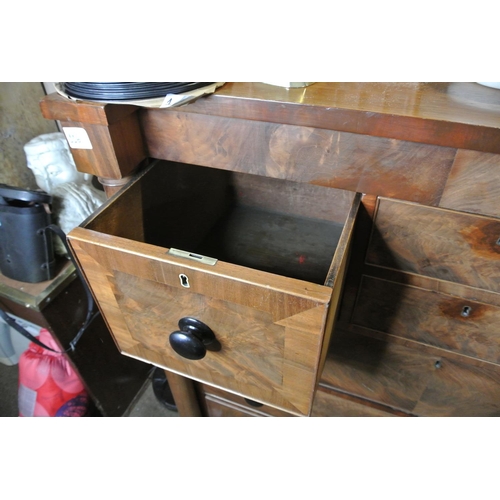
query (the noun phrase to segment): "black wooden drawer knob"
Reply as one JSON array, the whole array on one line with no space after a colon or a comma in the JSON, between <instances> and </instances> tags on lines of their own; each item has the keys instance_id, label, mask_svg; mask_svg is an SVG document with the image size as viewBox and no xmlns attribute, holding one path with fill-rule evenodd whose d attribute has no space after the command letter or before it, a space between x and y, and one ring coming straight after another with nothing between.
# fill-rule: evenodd
<instances>
[{"instance_id":1,"label":"black wooden drawer knob","mask_svg":"<svg viewBox=\"0 0 500 500\"><path fill-rule=\"evenodd\" d=\"M198 360L205 357L207 350L214 351L220 351L221 345L210 328L202 322L192 317L185 317L180 319L178 323L180 330L172 332L169 337L169 341L171 346L177 354L187 359L194 360Z\"/></svg>"}]
</instances>

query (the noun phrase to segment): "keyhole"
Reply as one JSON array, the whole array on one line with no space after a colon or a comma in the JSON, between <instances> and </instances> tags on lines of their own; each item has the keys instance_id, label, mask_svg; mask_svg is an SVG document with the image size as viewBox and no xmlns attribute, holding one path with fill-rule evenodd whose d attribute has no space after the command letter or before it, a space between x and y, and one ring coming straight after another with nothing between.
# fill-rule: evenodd
<instances>
[{"instance_id":1,"label":"keyhole","mask_svg":"<svg viewBox=\"0 0 500 500\"><path fill-rule=\"evenodd\" d=\"M469 317L471 313L472 309L472 308L468 306L464 306L462 310L461 315L463 317Z\"/></svg>"},{"instance_id":2,"label":"keyhole","mask_svg":"<svg viewBox=\"0 0 500 500\"><path fill-rule=\"evenodd\" d=\"M441 361L437 360L439 361L436 361L434 365L436 369L437 369L441 368L442 364Z\"/></svg>"},{"instance_id":3,"label":"keyhole","mask_svg":"<svg viewBox=\"0 0 500 500\"><path fill-rule=\"evenodd\" d=\"M181 285L182 286L186 288L189 288L190 286L188 277L184 274L180 274L179 277Z\"/></svg>"}]
</instances>

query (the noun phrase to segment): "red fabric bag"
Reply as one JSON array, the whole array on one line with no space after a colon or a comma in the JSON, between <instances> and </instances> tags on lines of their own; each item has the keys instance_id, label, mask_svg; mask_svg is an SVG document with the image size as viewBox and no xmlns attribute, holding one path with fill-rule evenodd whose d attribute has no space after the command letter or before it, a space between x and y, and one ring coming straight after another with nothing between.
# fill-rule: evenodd
<instances>
[{"instance_id":1,"label":"red fabric bag","mask_svg":"<svg viewBox=\"0 0 500 500\"><path fill-rule=\"evenodd\" d=\"M78 375L72 367L64 354L50 351L36 344L32 341L27 350L21 354L19 361L19 380L18 393L19 417L81 417L86 416L89 410L89 397ZM38 340L58 352L59 347L47 329L41 329Z\"/></svg>"}]
</instances>

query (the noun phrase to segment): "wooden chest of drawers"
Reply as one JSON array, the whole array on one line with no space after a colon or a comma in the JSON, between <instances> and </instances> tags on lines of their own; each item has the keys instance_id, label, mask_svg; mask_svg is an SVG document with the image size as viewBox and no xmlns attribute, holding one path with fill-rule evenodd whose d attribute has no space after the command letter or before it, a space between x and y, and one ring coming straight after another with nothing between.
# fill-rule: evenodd
<instances>
[{"instance_id":1,"label":"wooden chest of drawers","mask_svg":"<svg viewBox=\"0 0 500 500\"><path fill-rule=\"evenodd\" d=\"M81 127L88 133L93 149L73 149L77 169L97 175L110 196L143 161L153 158L330 187L366 194L359 212L341 307L312 415L321 407L330 415L364 414L358 404L390 414L428 415L497 415L499 406L498 345L495 324L500 303L498 283L498 244L500 177L500 111L497 90L471 83L317 83L304 89L280 89L259 83L227 83L213 95L175 109L148 109L118 104L76 103L49 95L41 105L45 118L61 120L64 127ZM141 233L143 214L141 196L149 203L162 191L153 184L142 195L114 200L107 208L108 213L73 235L75 245L86 248L81 261L87 266L101 266L102 275L97 271L90 272L96 288L114 286L118 281L103 255L112 247L123 249L112 258L125 268L130 254L150 259L153 246L156 253L145 279L163 288L165 265L176 265L216 277L228 272L226 257L220 257L216 272L208 273L207 266L166 254L169 243L147 244ZM153 345L152 350L120 333L127 327L112 288L103 296L118 343L140 359L157 356L153 362L168 367L173 361ZM174 385L178 401L187 403L180 413L189 416L201 414L190 379L205 380L185 367L173 369L188 376ZM234 385L228 397L217 400L218 412L223 406L220 401L241 395L258 400L256 387L270 379L263 360L244 373L263 372L256 384ZM183 201L183 208L199 215L204 209L202 191ZM189 228L163 220L160 225L179 236L178 248L189 236ZM100 249L91 259L85 255L94 236ZM209 280L216 290L223 287L220 280ZM172 272L168 279L179 282L179 274ZM164 325L168 335L177 324ZM241 267L257 272L251 262ZM274 401L270 407L290 408ZM284 385L272 389L281 396ZM226 387L212 380L209 387ZM376 197L381 197L379 206L375 212ZM326 391L331 391L335 398L326 398ZM339 297L334 285L332 297Z\"/></svg>"},{"instance_id":2,"label":"wooden chest of drawers","mask_svg":"<svg viewBox=\"0 0 500 500\"><path fill-rule=\"evenodd\" d=\"M156 162L93 217L69 234L69 240L121 352L172 371L297 415L310 415L315 390L324 360L336 313L360 196L347 191L169 162Z\"/></svg>"}]
</instances>

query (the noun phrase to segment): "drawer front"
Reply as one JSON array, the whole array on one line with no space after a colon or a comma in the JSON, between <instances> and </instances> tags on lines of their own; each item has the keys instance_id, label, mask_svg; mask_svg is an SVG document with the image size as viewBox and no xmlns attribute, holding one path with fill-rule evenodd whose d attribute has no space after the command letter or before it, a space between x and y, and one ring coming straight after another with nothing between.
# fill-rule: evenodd
<instances>
[{"instance_id":1,"label":"drawer front","mask_svg":"<svg viewBox=\"0 0 500 500\"><path fill-rule=\"evenodd\" d=\"M330 350L321 379L323 385L404 411L419 416L500 416L500 367L492 364L476 361L472 363L446 357L441 350L428 348L424 351L397 343L384 341L349 332L341 332L335 331Z\"/></svg>"},{"instance_id":2,"label":"drawer front","mask_svg":"<svg viewBox=\"0 0 500 500\"><path fill-rule=\"evenodd\" d=\"M332 295L332 288L221 262L211 266L168 255L163 248L116 238L111 243L108 236L77 228L72 232L71 244L119 348L124 353L194 379L299 415L310 414L316 384L325 328ZM179 329L178 321L184 317L193 317L209 326L222 346L219 352L208 351L203 359L189 360L176 353L169 344L169 334ZM189 280L190 288L182 287L182 274ZM91 236L93 241L83 241Z\"/></svg>"},{"instance_id":3,"label":"drawer front","mask_svg":"<svg viewBox=\"0 0 500 500\"><path fill-rule=\"evenodd\" d=\"M259 413L237 405L235 405L229 402L215 398L208 398L205 402L208 417L218 418L223 417L231 418L238 417L265 417L269 415Z\"/></svg>"},{"instance_id":4,"label":"drawer front","mask_svg":"<svg viewBox=\"0 0 500 500\"><path fill-rule=\"evenodd\" d=\"M382 406L368 403L364 404L355 398L320 387L316 392L311 417L385 417L408 416L406 413L392 412ZM292 417L292 415L268 406L262 405L258 406L249 402L243 398L208 386L203 386L204 398L208 416L213 417L251 416L258 417Z\"/></svg>"},{"instance_id":5,"label":"drawer front","mask_svg":"<svg viewBox=\"0 0 500 500\"><path fill-rule=\"evenodd\" d=\"M405 202L384 199L380 199L377 211L372 235L367 255L367 263L371 264L471 286L495 292L500 292L500 220L482 216L462 213Z\"/></svg>"},{"instance_id":6,"label":"drawer front","mask_svg":"<svg viewBox=\"0 0 500 500\"><path fill-rule=\"evenodd\" d=\"M293 415L279 410L275 408L252 401L247 400L241 396L236 395L208 386L203 386L202 389L205 402L205 406L209 417L293 417Z\"/></svg>"},{"instance_id":7,"label":"drawer front","mask_svg":"<svg viewBox=\"0 0 500 500\"><path fill-rule=\"evenodd\" d=\"M352 320L357 325L400 337L420 342L436 347L495 363L500 363L500 308L495 306L453 296L365 276L362 281Z\"/></svg>"},{"instance_id":8,"label":"drawer front","mask_svg":"<svg viewBox=\"0 0 500 500\"><path fill-rule=\"evenodd\" d=\"M335 394L331 391L319 388L316 394L315 400L311 417L389 417L402 416L402 414L397 415L379 408L375 407L375 405L363 404L354 400L354 398L348 396Z\"/></svg>"}]
</instances>

